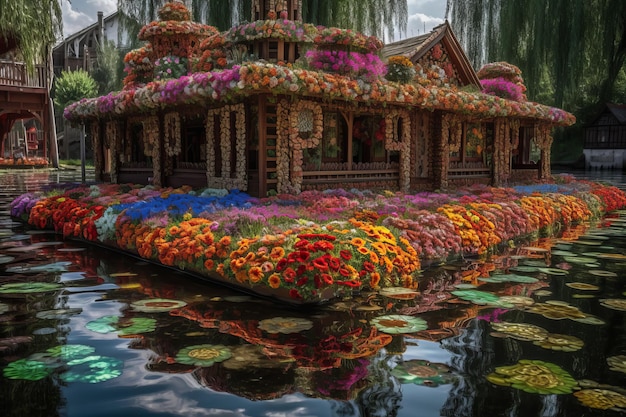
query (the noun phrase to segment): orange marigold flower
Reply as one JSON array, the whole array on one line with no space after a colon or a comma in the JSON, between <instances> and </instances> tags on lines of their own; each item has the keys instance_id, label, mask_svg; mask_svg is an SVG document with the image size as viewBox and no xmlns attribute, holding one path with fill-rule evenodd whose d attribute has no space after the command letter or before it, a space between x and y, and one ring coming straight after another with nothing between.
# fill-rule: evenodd
<instances>
[{"instance_id":1,"label":"orange marigold flower","mask_svg":"<svg viewBox=\"0 0 626 417\"><path fill-rule=\"evenodd\" d=\"M364 239L360 238L352 238L350 242L351 244L355 246L360 247L364 246L366 242Z\"/></svg>"},{"instance_id":2,"label":"orange marigold flower","mask_svg":"<svg viewBox=\"0 0 626 417\"><path fill-rule=\"evenodd\" d=\"M206 259L204 263L204 268L207 270L212 270L214 267L214 261L211 259Z\"/></svg>"},{"instance_id":3,"label":"orange marigold flower","mask_svg":"<svg viewBox=\"0 0 626 417\"><path fill-rule=\"evenodd\" d=\"M231 237L229 236L225 236L221 238L219 242L219 245L224 246L230 246L231 242Z\"/></svg>"},{"instance_id":4,"label":"orange marigold flower","mask_svg":"<svg viewBox=\"0 0 626 417\"><path fill-rule=\"evenodd\" d=\"M284 257L285 253L285 251L283 247L277 246L272 249L270 253L270 258L273 260L278 260Z\"/></svg>"},{"instance_id":5,"label":"orange marigold flower","mask_svg":"<svg viewBox=\"0 0 626 417\"><path fill-rule=\"evenodd\" d=\"M257 266L253 266L248 272L248 276L251 282L255 283L258 282L262 280L264 275L262 269Z\"/></svg>"},{"instance_id":6,"label":"orange marigold flower","mask_svg":"<svg viewBox=\"0 0 626 417\"><path fill-rule=\"evenodd\" d=\"M358 247L358 252L364 255L370 254L375 252L370 252L367 248L363 247Z\"/></svg>"},{"instance_id":7,"label":"orange marigold flower","mask_svg":"<svg viewBox=\"0 0 626 417\"><path fill-rule=\"evenodd\" d=\"M373 272L370 276L370 286L373 288L378 288L380 281L381 278L379 273L377 272Z\"/></svg>"},{"instance_id":8,"label":"orange marigold flower","mask_svg":"<svg viewBox=\"0 0 626 417\"><path fill-rule=\"evenodd\" d=\"M270 276L268 279L269 286L274 289L279 288L281 283L280 275L276 273L275 273L271 275Z\"/></svg>"}]
</instances>

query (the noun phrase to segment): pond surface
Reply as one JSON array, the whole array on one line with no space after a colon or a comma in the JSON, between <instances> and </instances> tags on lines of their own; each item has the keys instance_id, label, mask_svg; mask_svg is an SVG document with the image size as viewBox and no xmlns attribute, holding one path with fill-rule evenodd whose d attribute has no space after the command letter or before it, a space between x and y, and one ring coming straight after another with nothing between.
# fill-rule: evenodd
<instances>
[{"instance_id":1,"label":"pond surface","mask_svg":"<svg viewBox=\"0 0 626 417\"><path fill-rule=\"evenodd\" d=\"M445 265L433 265L423 271L419 293L360 294L357 298L303 311L278 306L98 247L61 239L53 234L26 230L9 218L8 204L15 196L53 183L77 180L79 172L42 171L4 172L0 174L0 406L4 416L507 416L618 416L626 407L626 212L616 213L596 224L576 226L557 238L518 243L514 248L485 259L464 259ZM624 185L623 176L604 174L603 179Z\"/></svg>"}]
</instances>

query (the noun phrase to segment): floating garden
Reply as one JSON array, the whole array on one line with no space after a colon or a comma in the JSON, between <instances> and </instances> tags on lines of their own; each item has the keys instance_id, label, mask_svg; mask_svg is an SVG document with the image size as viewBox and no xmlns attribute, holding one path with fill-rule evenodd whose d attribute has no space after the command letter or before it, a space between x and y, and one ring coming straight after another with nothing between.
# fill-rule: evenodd
<instances>
[{"instance_id":1,"label":"floating garden","mask_svg":"<svg viewBox=\"0 0 626 417\"><path fill-rule=\"evenodd\" d=\"M330 190L322 192L310 191L295 195L282 194L266 198L253 198L242 192L210 189L170 188L118 184L75 185L38 194L24 194L11 202L11 215L36 228L51 229L67 238L79 239L121 250L142 258L261 295L296 304L316 303L351 295L356 291L395 288L418 289L420 269L429 264L461 257L484 255L542 235L550 236L572 225L601 219L606 213L626 206L626 195L619 188L561 176L555 183L511 188L471 187L444 194ZM452 293L460 298L484 305L511 307L509 301L473 288L463 288ZM572 306L535 304L530 311L552 318L585 318ZM484 283L532 283L538 280L517 272L476 277ZM24 289L6 283L0 291L46 291L37 285ZM549 274L567 275L567 268L546 268L544 264L536 270ZM591 286L573 282L569 287L587 291ZM607 299L604 304L610 308L622 308L618 303ZM528 251L542 257L539 248L526 247ZM521 265L522 271L534 265Z\"/></svg>"}]
</instances>

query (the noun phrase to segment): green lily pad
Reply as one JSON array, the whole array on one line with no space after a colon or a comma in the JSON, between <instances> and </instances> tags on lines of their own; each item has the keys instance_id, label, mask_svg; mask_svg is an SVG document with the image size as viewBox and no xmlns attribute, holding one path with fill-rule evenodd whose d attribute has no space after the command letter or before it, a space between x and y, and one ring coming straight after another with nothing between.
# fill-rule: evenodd
<instances>
[{"instance_id":1,"label":"green lily pad","mask_svg":"<svg viewBox=\"0 0 626 417\"><path fill-rule=\"evenodd\" d=\"M10 363L3 369L3 374L6 378L13 379L17 379L35 381L40 380L51 374L52 370L44 363L38 360L24 359L20 359Z\"/></svg>"},{"instance_id":2,"label":"green lily pad","mask_svg":"<svg viewBox=\"0 0 626 417\"><path fill-rule=\"evenodd\" d=\"M537 278L526 276L514 274L494 274L487 278L478 278L478 280L486 282L495 283L515 282L518 283L534 283L539 281Z\"/></svg>"},{"instance_id":3,"label":"green lily pad","mask_svg":"<svg viewBox=\"0 0 626 417\"><path fill-rule=\"evenodd\" d=\"M520 360L516 365L506 366L496 368L495 372L487 376L487 380L497 385L509 386L529 393L548 394L571 394L578 386L576 380L566 371L554 364L536 360Z\"/></svg>"},{"instance_id":4,"label":"green lily pad","mask_svg":"<svg viewBox=\"0 0 626 417\"><path fill-rule=\"evenodd\" d=\"M498 296L492 293L478 290L456 290L451 292L455 296L466 301L469 301L475 304L480 305L490 305L503 307L508 308L513 308L514 305L501 300Z\"/></svg>"},{"instance_id":5,"label":"green lily pad","mask_svg":"<svg viewBox=\"0 0 626 417\"><path fill-rule=\"evenodd\" d=\"M64 361L68 361L88 356L95 352L95 348L91 346L78 344L72 344L68 345L60 345L50 348L46 350L46 354L51 357L58 358Z\"/></svg>"},{"instance_id":6,"label":"green lily pad","mask_svg":"<svg viewBox=\"0 0 626 417\"><path fill-rule=\"evenodd\" d=\"M156 329L156 320L151 318L138 317L126 318L122 318L112 315L100 317L100 318L87 323L86 328L97 333L109 333L117 331L120 337L124 337L139 334L151 332Z\"/></svg>"},{"instance_id":7,"label":"green lily pad","mask_svg":"<svg viewBox=\"0 0 626 417\"><path fill-rule=\"evenodd\" d=\"M203 345L194 345L181 349L176 356L175 360L179 363L203 367L209 367L216 363L222 362L230 358L233 355L228 347L221 345L201 344Z\"/></svg>"},{"instance_id":8,"label":"green lily pad","mask_svg":"<svg viewBox=\"0 0 626 417\"><path fill-rule=\"evenodd\" d=\"M563 275L567 275L570 273L566 270L555 268L550 268L546 267L544 268L539 268L539 271L546 274L551 275L558 275L556 276Z\"/></svg>"},{"instance_id":9,"label":"green lily pad","mask_svg":"<svg viewBox=\"0 0 626 417\"><path fill-rule=\"evenodd\" d=\"M10 294L31 293L48 292L57 290L64 287L62 285L57 283L39 282L22 282L18 283L9 283L0 285L0 294Z\"/></svg>"},{"instance_id":10,"label":"green lily pad","mask_svg":"<svg viewBox=\"0 0 626 417\"><path fill-rule=\"evenodd\" d=\"M519 265L514 267L509 268L509 270L516 272L524 272L528 273L537 272L539 268L540 267L534 266L523 265Z\"/></svg>"},{"instance_id":11,"label":"green lily pad","mask_svg":"<svg viewBox=\"0 0 626 417\"><path fill-rule=\"evenodd\" d=\"M370 320L370 323L376 327L379 330L385 333L392 334L400 334L413 333L427 329L428 325L426 321L418 317L406 315L384 315Z\"/></svg>"},{"instance_id":12,"label":"green lily pad","mask_svg":"<svg viewBox=\"0 0 626 417\"><path fill-rule=\"evenodd\" d=\"M76 382L97 383L107 381L111 379L119 377L122 373L123 367L123 361L111 357L94 355L72 360L67 363L71 368L59 376L62 381L69 382Z\"/></svg>"},{"instance_id":13,"label":"green lily pad","mask_svg":"<svg viewBox=\"0 0 626 417\"><path fill-rule=\"evenodd\" d=\"M416 359L405 361L394 368L390 373L403 383L409 383L426 386L435 387L445 384L450 384L456 379L455 375L451 373L449 367L443 364L430 362L426 360Z\"/></svg>"}]
</instances>

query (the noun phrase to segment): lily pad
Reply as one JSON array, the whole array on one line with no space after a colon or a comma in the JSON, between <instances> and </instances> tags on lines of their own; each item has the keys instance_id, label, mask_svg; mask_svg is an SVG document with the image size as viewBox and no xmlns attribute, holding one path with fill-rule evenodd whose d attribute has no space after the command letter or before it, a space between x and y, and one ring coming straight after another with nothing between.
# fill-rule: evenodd
<instances>
[{"instance_id":1,"label":"lily pad","mask_svg":"<svg viewBox=\"0 0 626 417\"><path fill-rule=\"evenodd\" d=\"M615 310L622 311L626 311L626 299L600 299L600 304L608 308Z\"/></svg>"},{"instance_id":2,"label":"lily pad","mask_svg":"<svg viewBox=\"0 0 626 417\"><path fill-rule=\"evenodd\" d=\"M17 379L35 381L40 380L51 374L52 370L44 363L40 361L28 359L20 359L10 363L3 369L3 374L6 378L13 379Z\"/></svg>"},{"instance_id":3,"label":"lily pad","mask_svg":"<svg viewBox=\"0 0 626 417\"><path fill-rule=\"evenodd\" d=\"M307 319L290 317L276 317L274 318L261 320L258 327L266 332L274 334L280 333L285 334L297 333L303 331L311 329L313 326L313 322Z\"/></svg>"},{"instance_id":4,"label":"lily pad","mask_svg":"<svg viewBox=\"0 0 626 417\"><path fill-rule=\"evenodd\" d=\"M586 283L582 282L569 282L564 285L577 290L586 291L597 291L601 288L596 285Z\"/></svg>"},{"instance_id":5,"label":"lily pad","mask_svg":"<svg viewBox=\"0 0 626 417\"><path fill-rule=\"evenodd\" d=\"M523 272L530 273L537 272L539 268L540 267L535 266L523 265L519 265L514 267L509 268L509 270L516 272Z\"/></svg>"},{"instance_id":6,"label":"lily pad","mask_svg":"<svg viewBox=\"0 0 626 417\"><path fill-rule=\"evenodd\" d=\"M503 307L508 308L514 307L514 305L503 301L496 295L492 293L478 290L455 290L450 293L463 300L469 301L475 304L482 305L490 305Z\"/></svg>"},{"instance_id":7,"label":"lily pad","mask_svg":"<svg viewBox=\"0 0 626 417\"><path fill-rule=\"evenodd\" d=\"M612 356L607 358L607 364L609 365L609 369L615 371L623 373L626 373L626 355L615 355L617 356Z\"/></svg>"},{"instance_id":8,"label":"lily pad","mask_svg":"<svg viewBox=\"0 0 626 417\"><path fill-rule=\"evenodd\" d=\"M15 258L15 257L5 255L1 255L3 256L0 256L0 264L6 264L11 262L16 259Z\"/></svg>"},{"instance_id":9,"label":"lily pad","mask_svg":"<svg viewBox=\"0 0 626 417\"><path fill-rule=\"evenodd\" d=\"M120 360L105 356L92 355L81 358L72 360L67 363L71 368L59 376L62 381L69 382L76 382L97 383L107 381L111 379L119 377L122 373L124 363Z\"/></svg>"},{"instance_id":10,"label":"lily pad","mask_svg":"<svg viewBox=\"0 0 626 417\"><path fill-rule=\"evenodd\" d=\"M593 275L597 276L610 278L619 276L618 275L618 274L614 272L610 271L596 269L592 269L588 271L588 272Z\"/></svg>"},{"instance_id":11,"label":"lily pad","mask_svg":"<svg viewBox=\"0 0 626 417\"><path fill-rule=\"evenodd\" d=\"M426 386L435 387L445 384L450 384L456 379L455 375L451 373L449 367L444 364L431 362L426 360L414 359L405 361L394 368L390 373L403 383L409 383Z\"/></svg>"},{"instance_id":12,"label":"lily pad","mask_svg":"<svg viewBox=\"0 0 626 417\"><path fill-rule=\"evenodd\" d=\"M562 334L557 334L549 333L544 339L535 341L532 343L534 344L550 350L571 352L579 350L584 346L584 341L574 336Z\"/></svg>"},{"instance_id":13,"label":"lily pad","mask_svg":"<svg viewBox=\"0 0 626 417\"><path fill-rule=\"evenodd\" d=\"M45 327L34 330L32 333L34 335L39 335L39 336L52 334L57 333L57 329L56 328L48 327Z\"/></svg>"},{"instance_id":14,"label":"lily pad","mask_svg":"<svg viewBox=\"0 0 626 417\"><path fill-rule=\"evenodd\" d=\"M574 396L584 405L591 408L607 410L608 409L616 409L616 411L622 410L622 411L626 409L626 396L615 391L597 388L593 388L589 389L583 389L574 393Z\"/></svg>"},{"instance_id":15,"label":"lily pad","mask_svg":"<svg viewBox=\"0 0 626 417\"><path fill-rule=\"evenodd\" d=\"M486 282L495 283L515 282L516 283L534 283L540 281L536 278L522 275L512 274L494 274L487 278L478 278L478 280Z\"/></svg>"},{"instance_id":16,"label":"lily pad","mask_svg":"<svg viewBox=\"0 0 626 417\"><path fill-rule=\"evenodd\" d=\"M40 319L63 319L71 317L73 315L79 314L82 312L82 308L67 308L63 309L46 310L37 312L35 316Z\"/></svg>"},{"instance_id":17,"label":"lily pad","mask_svg":"<svg viewBox=\"0 0 626 417\"><path fill-rule=\"evenodd\" d=\"M532 324L526 323L498 322L500 323L495 322L490 324L494 330L511 338L523 341L539 341L544 339L548 336L548 331L541 327Z\"/></svg>"},{"instance_id":18,"label":"lily pad","mask_svg":"<svg viewBox=\"0 0 626 417\"><path fill-rule=\"evenodd\" d=\"M86 328L97 333L109 333L117 331L120 337L125 337L154 331L156 328L156 320L151 318L138 317L122 318L112 315L100 317L100 318L87 323Z\"/></svg>"},{"instance_id":19,"label":"lily pad","mask_svg":"<svg viewBox=\"0 0 626 417\"><path fill-rule=\"evenodd\" d=\"M158 298L153 299L148 299L136 301L131 303L131 307L136 311L145 312L167 312L174 309L183 307L187 305L186 301L178 300L166 299Z\"/></svg>"},{"instance_id":20,"label":"lily pad","mask_svg":"<svg viewBox=\"0 0 626 417\"><path fill-rule=\"evenodd\" d=\"M412 299L416 297L419 293L417 291L413 290L403 287L385 287L380 290L380 294L386 297L396 299Z\"/></svg>"},{"instance_id":21,"label":"lily pad","mask_svg":"<svg viewBox=\"0 0 626 417\"><path fill-rule=\"evenodd\" d=\"M556 268L552 268L544 267L543 268L539 268L539 271L546 274L551 275L567 275L570 273L566 270Z\"/></svg>"},{"instance_id":22,"label":"lily pad","mask_svg":"<svg viewBox=\"0 0 626 417\"><path fill-rule=\"evenodd\" d=\"M18 273L35 273L66 272L68 271L67 267L71 265L73 262L66 261L49 264L40 265L32 266L18 266L7 268L7 272Z\"/></svg>"},{"instance_id":23,"label":"lily pad","mask_svg":"<svg viewBox=\"0 0 626 417\"><path fill-rule=\"evenodd\" d=\"M388 334L399 334L414 333L419 331L426 330L428 326L426 321L418 317L406 315L385 315L371 319L370 323L375 326L379 330Z\"/></svg>"},{"instance_id":24,"label":"lily pad","mask_svg":"<svg viewBox=\"0 0 626 417\"><path fill-rule=\"evenodd\" d=\"M495 372L488 375L486 379L497 385L509 386L529 393L546 394L570 394L578 387L575 379L566 371L554 364L545 362L538 360L520 360L516 365L506 366L496 368Z\"/></svg>"},{"instance_id":25,"label":"lily pad","mask_svg":"<svg viewBox=\"0 0 626 417\"><path fill-rule=\"evenodd\" d=\"M216 363L222 362L228 359L232 356L230 349L226 346L220 345L203 344L201 345L194 345L181 349L176 356L175 360L179 363L203 367L209 367Z\"/></svg>"},{"instance_id":26,"label":"lily pad","mask_svg":"<svg viewBox=\"0 0 626 417\"><path fill-rule=\"evenodd\" d=\"M578 309L578 308L570 305L556 304L552 302L547 302L543 303L537 303L528 307L527 311L538 314L540 314L547 318L556 320L563 319L583 318L587 316Z\"/></svg>"},{"instance_id":27,"label":"lily pad","mask_svg":"<svg viewBox=\"0 0 626 417\"><path fill-rule=\"evenodd\" d=\"M39 282L22 282L18 283L9 283L0 285L0 294L8 294L31 293L48 292L57 290L64 287L62 285L57 283Z\"/></svg>"}]
</instances>

